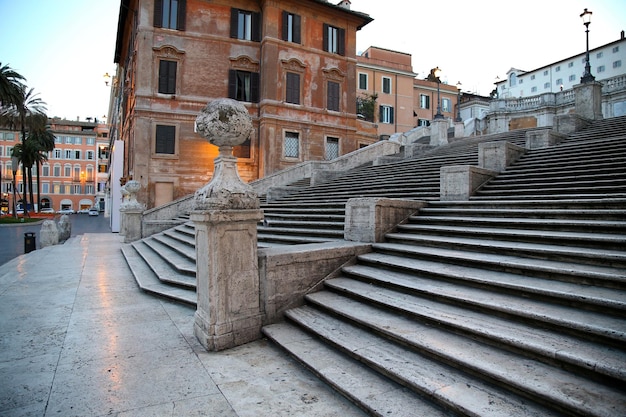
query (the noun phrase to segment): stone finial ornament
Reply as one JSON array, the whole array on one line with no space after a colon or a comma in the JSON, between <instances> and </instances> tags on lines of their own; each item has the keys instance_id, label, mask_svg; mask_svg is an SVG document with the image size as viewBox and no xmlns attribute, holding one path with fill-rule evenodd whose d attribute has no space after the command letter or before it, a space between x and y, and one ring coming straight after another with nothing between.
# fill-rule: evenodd
<instances>
[{"instance_id":1,"label":"stone finial ornament","mask_svg":"<svg viewBox=\"0 0 626 417\"><path fill-rule=\"evenodd\" d=\"M250 186L242 181L238 174L236 162L237 158L232 155L232 148L245 142L250 136L253 130L251 118L245 106L237 101L229 99L218 99L209 103L201 111L196 120L196 131L210 143L219 147L219 155L215 160L215 168L212 180L206 185L195 193L195 210L259 209L258 196Z\"/></svg>"},{"instance_id":2,"label":"stone finial ornament","mask_svg":"<svg viewBox=\"0 0 626 417\"><path fill-rule=\"evenodd\" d=\"M141 184L135 180L130 180L122 187L121 191L124 197L124 201L121 206L122 208L127 209L143 209L145 205L143 205L137 201L137 194L141 188Z\"/></svg>"}]
</instances>

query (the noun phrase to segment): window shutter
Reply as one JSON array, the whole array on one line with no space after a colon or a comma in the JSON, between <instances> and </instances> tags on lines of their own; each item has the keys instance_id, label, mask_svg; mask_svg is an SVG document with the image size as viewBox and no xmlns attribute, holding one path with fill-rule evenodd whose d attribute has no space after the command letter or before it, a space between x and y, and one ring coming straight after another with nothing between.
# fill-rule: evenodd
<instances>
[{"instance_id":1,"label":"window shutter","mask_svg":"<svg viewBox=\"0 0 626 417\"><path fill-rule=\"evenodd\" d=\"M156 128L155 153L168 154L175 154L175 126L157 125Z\"/></svg>"},{"instance_id":2,"label":"window shutter","mask_svg":"<svg viewBox=\"0 0 626 417\"><path fill-rule=\"evenodd\" d=\"M339 87L339 83L331 81L328 81L327 86L327 106L329 110L335 111L339 111L339 92L340 88Z\"/></svg>"},{"instance_id":3,"label":"window shutter","mask_svg":"<svg viewBox=\"0 0 626 417\"><path fill-rule=\"evenodd\" d=\"M328 45L329 41L328 37L329 25L325 23L323 25L323 50L327 52L329 51Z\"/></svg>"},{"instance_id":4,"label":"window shutter","mask_svg":"<svg viewBox=\"0 0 626 417\"><path fill-rule=\"evenodd\" d=\"M301 44L301 19L300 15L295 15L294 13L293 18L293 42L296 43Z\"/></svg>"},{"instance_id":5,"label":"window shutter","mask_svg":"<svg viewBox=\"0 0 626 417\"><path fill-rule=\"evenodd\" d=\"M394 123L394 109L395 108L391 107L389 109L390 118L389 122L392 123Z\"/></svg>"},{"instance_id":6,"label":"window shutter","mask_svg":"<svg viewBox=\"0 0 626 417\"><path fill-rule=\"evenodd\" d=\"M259 101L260 78L260 77L259 73L251 73L251 102L256 103L260 102Z\"/></svg>"},{"instance_id":7,"label":"window shutter","mask_svg":"<svg viewBox=\"0 0 626 417\"><path fill-rule=\"evenodd\" d=\"M288 21L289 13L283 10L282 14L282 18L281 39L287 42L288 38Z\"/></svg>"},{"instance_id":8,"label":"window shutter","mask_svg":"<svg viewBox=\"0 0 626 417\"><path fill-rule=\"evenodd\" d=\"M158 28L162 27L163 4L163 0L155 0L154 5L154 13L153 26Z\"/></svg>"},{"instance_id":9,"label":"window shutter","mask_svg":"<svg viewBox=\"0 0 626 417\"><path fill-rule=\"evenodd\" d=\"M159 75L158 92L161 93L165 93L167 90L167 61L163 60L159 60Z\"/></svg>"},{"instance_id":10,"label":"window shutter","mask_svg":"<svg viewBox=\"0 0 626 417\"><path fill-rule=\"evenodd\" d=\"M381 122L382 124L384 114L384 110L383 106L379 106L379 122Z\"/></svg>"},{"instance_id":11,"label":"window shutter","mask_svg":"<svg viewBox=\"0 0 626 417\"><path fill-rule=\"evenodd\" d=\"M345 29L337 29L337 37L338 35L337 44L337 53L340 55L344 56L345 54Z\"/></svg>"},{"instance_id":12,"label":"window shutter","mask_svg":"<svg viewBox=\"0 0 626 417\"><path fill-rule=\"evenodd\" d=\"M257 42L261 40L261 30L260 19L261 15L257 12L253 12L252 14L251 12L251 35L252 41L257 41Z\"/></svg>"},{"instance_id":13,"label":"window shutter","mask_svg":"<svg viewBox=\"0 0 626 417\"><path fill-rule=\"evenodd\" d=\"M177 66L177 62L173 61L169 61L168 64L168 73L167 71L168 78L167 82L168 92L170 94L175 94L176 92L176 80Z\"/></svg>"},{"instance_id":14,"label":"window shutter","mask_svg":"<svg viewBox=\"0 0 626 417\"><path fill-rule=\"evenodd\" d=\"M228 79L228 97L232 99L236 99L236 70L229 70Z\"/></svg>"},{"instance_id":15,"label":"window shutter","mask_svg":"<svg viewBox=\"0 0 626 417\"><path fill-rule=\"evenodd\" d=\"M185 31L186 27L186 0L178 0L178 4L177 29L181 31Z\"/></svg>"},{"instance_id":16,"label":"window shutter","mask_svg":"<svg viewBox=\"0 0 626 417\"><path fill-rule=\"evenodd\" d=\"M231 8L231 18L230 37L233 38L237 38L238 34L238 18L239 10L235 8Z\"/></svg>"}]
</instances>

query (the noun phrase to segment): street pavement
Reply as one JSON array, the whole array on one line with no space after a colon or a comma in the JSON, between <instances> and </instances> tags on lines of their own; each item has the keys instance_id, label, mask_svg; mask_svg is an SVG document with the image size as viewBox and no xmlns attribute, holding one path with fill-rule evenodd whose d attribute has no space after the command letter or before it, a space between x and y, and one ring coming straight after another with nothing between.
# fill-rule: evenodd
<instances>
[{"instance_id":1,"label":"street pavement","mask_svg":"<svg viewBox=\"0 0 626 417\"><path fill-rule=\"evenodd\" d=\"M25 233L35 233L36 248L40 250L40 238L41 222L35 223L23 224L0 225L0 267L7 262L25 253L24 236ZM76 236L88 233L110 233L109 218L100 213L100 216L89 216L86 214L73 214L68 216L72 225L71 232L71 236Z\"/></svg>"}]
</instances>

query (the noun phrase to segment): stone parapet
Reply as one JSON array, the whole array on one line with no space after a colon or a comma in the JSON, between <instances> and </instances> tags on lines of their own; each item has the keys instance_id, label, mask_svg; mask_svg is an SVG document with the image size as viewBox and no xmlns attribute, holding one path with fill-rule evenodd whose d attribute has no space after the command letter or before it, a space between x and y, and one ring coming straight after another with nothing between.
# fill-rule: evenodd
<instances>
[{"instance_id":1,"label":"stone parapet","mask_svg":"<svg viewBox=\"0 0 626 417\"><path fill-rule=\"evenodd\" d=\"M457 165L453 166L445 166L440 169L440 201L467 201L472 194L486 182L497 175L497 171L492 170L470 165Z\"/></svg>"},{"instance_id":2,"label":"stone parapet","mask_svg":"<svg viewBox=\"0 0 626 417\"><path fill-rule=\"evenodd\" d=\"M381 242L384 238L385 234L393 230L397 225L405 220L428 203L422 201L403 199L377 198L351 198L346 204L344 235L345 240L370 243Z\"/></svg>"},{"instance_id":3,"label":"stone parapet","mask_svg":"<svg viewBox=\"0 0 626 417\"><path fill-rule=\"evenodd\" d=\"M557 144L566 138L566 135L557 132L551 128L544 128L542 129L534 130L526 132L526 148L530 150L535 149L540 149L549 147Z\"/></svg>"},{"instance_id":4,"label":"stone parapet","mask_svg":"<svg viewBox=\"0 0 626 417\"><path fill-rule=\"evenodd\" d=\"M513 163L525 153L526 149L507 141L496 141L492 142L479 143L479 166L486 169L500 172Z\"/></svg>"},{"instance_id":5,"label":"stone parapet","mask_svg":"<svg viewBox=\"0 0 626 417\"><path fill-rule=\"evenodd\" d=\"M572 133L577 132L583 129L589 125L591 121L577 114L571 114L556 116L554 120L555 122L554 126L554 130L560 134L567 135Z\"/></svg>"}]
</instances>

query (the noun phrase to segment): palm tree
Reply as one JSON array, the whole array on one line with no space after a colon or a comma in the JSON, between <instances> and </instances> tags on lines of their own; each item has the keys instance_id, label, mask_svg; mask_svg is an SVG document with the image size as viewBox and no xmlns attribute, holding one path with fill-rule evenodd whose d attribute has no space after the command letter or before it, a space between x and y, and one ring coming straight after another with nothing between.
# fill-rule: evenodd
<instances>
[{"instance_id":1,"label":"palm tree","mask_svg":"<svg viewBox=\"0 0 626 417\"><path fill-rule=\"evenodd\" d=\"M28 141L30 145L29 148L32 153L30 157L36 165L37 191L37 202L38 212L41 208L40 181L40 172L41 164L48 159L48 153L54 150L55 144L55 137L47 125L47 118L44 116L34 116L35 119L33 125L34 127L29 136ZM31 202L33 198L32 193L32 179L31 182Z\"/></svg>"},{"instance_id":2,"label":"palm tree","mask_svg":"<svg viewBox=\"0 0 626 417\"><path fill-rule=\"evenodd\" d=\"M0 62L0 107L8 107L20 103L24 86L23 81L25 81L24 77L12 69L7 65L3 66Z\"/></svg>"},{"instance_id":3,"label":"palm tree","mask_svg":"<svg viewBox=\"0 0 626 417\"><path fill-rule=\"evenodd\" d=\"M46 104L34 92L32 88L27 91L25 85L17 88L21 94L18 100L7 105L3 105L0 112L0 124L7 126L12 129L21 131L22 141L22 148L20 151L22 166L22 170L25 188L24 186L25 213L27 213L29 205L27 199L29 194L31 198L30 203L32 208L34 202L32 188L32 173L27 177L27 168L31 168L34 162L29 154L32 150L27 143L27 132L37 129L37 125L42 119L47 120L46 112ZM27 194L26 179L30 178L30 193Z\"/></svg>"}]
</instances>

